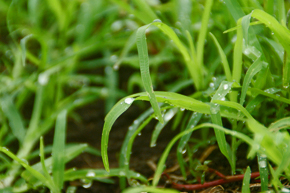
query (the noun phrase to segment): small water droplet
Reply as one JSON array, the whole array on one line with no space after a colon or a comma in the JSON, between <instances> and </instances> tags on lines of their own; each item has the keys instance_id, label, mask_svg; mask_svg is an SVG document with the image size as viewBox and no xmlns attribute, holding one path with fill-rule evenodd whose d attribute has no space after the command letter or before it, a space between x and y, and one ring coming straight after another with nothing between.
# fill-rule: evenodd
<instances>
[{"instance_id":1,"label":"small water droplet","mask_svg":"<svg viewBox=\"0 0 290 193\"><path fill-rule=\"evenodd\" d=\"M208 85L212 88L214 88L214 86L215 86L213 82L212 82Z\"/></svg>"},{"instance_id":2,"label":"small water droplet","mask_svg":"<svg viewBox=\"0 0 290 193\"><path fill-rule=\"evenodd\" d=\"M92 185L92 181L90 181L90 182L82 184L82 187L85 188L90 188Z\"/></svg>"},{"instance_id":3,"label":"small water droplet","mask_svg":"<svg viewBox=\"0 0 290 193\"><path fill-rule=\"evenodd\" d=\"M184 111L186 109L184 108L180 108L180 111Z\"/></svg>"},{"instance_id":4,"label":"small water droplet","mask_svg":"<svg viewBox=\"0 0 290 193\"><path fill-rule=\"evenodd\" d=\"M185 149L180 153L185 154L187 150Z\"/></svg>"},{"instance_id":5,"label":"small water droplet","mask_svg":"<svg viewBox=\"0 0 290 193\"><path fill-rule=\"evenodd\" d=\"M165 115L164 117L164 121L169 121L174 115L174 111L173 110L169 110Z\"/></svg>"},{"instance_id":6,"label":"small water droplet","mask_svg":"<svg viewBox=\"0 0 290 193\"><path fill-rule=\"evenodd\" d=\"M151 145L149 146L151 147L156 147L156 143Z\"/></svg>"},{"instance_id":7,"label":"small water droplet","mask_svg":"<svg viewBox=\"0 0 290 193\"><path fill-rule=\"evenodd\" d=\"M132 98L126 98L125 101L126 104L132 104L132 102L136 99Z\"/></svg>"},{"instance_id":8,"label":"small water droplet","mask_svg":"<svg viewBox=\"0 0 290 193\"><path fill-rule=\"evenodd\" d=\"M134 124L138 124L140 122L138 120L134 120Z\"/></svg>"},{"instance_id":9,"label":"small water droplet","mask_svg":"<svg viewBox=\"0 0 290 193\"><path fill-rule=\"evenodd\" d=\"M154 21L153 19L153 23L158 22L162 23L163 22L159 19L155 19Z\"/></svg>"},{"instance_id":10,"label":"small water droplet","mask_svg":"<svg viewBox=\"0 0 290 193\"><path fill-rule=\"evenodd\" d=\"M139 134L138 132L138 136L141 136L142 135L141 131Z\"/></svg>"},{"instance_id":11,"label":"small water droplet","mask_svg":"<svg viewBox=\"0 0 290 193\"><path fill-rule=\"evenodd\" d=\"M141 176L139 172L138 174L137 172L136 177L140 177Z\"/></svg>"},{"instance_id":12,"label":"small water droplet","mask_svg":"<svg viewBox=\"0 0 290 193\"><path fill-rule=\"evenodd\" d=\"M133 126L129 126L129 128L127 129L132 130L133 128Z\"/></svg>"},{"instance_id":13,"label":"small water droplet","mask_svg":"<svg viewBox=\"0 0 290 193\"><path fill-rule=\"evenodd\" d=\"M216 77L212 77L212 81L216 82L214 81L216 81Z\"/></svg>"},{"instance_id":14,"label":"small water droplet","mask_svg":"<svg viewBox=\"0 0 290 193\"><path fill-rule=\"evenodd\" d=\"M127 174L123 171L120 171L119 174L121 176L125 176Z\"/></svg>"}]
</instances>

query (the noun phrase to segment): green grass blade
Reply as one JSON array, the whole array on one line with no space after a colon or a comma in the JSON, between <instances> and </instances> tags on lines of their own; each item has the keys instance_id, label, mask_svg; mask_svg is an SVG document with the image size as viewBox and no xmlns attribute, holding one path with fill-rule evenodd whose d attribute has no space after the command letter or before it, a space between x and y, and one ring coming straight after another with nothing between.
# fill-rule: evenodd
<instances>
[{"instance_id":1,"label":"green grass blade","mask_svg":"<svg viewBox=\"0 0 290 193\"><path fill-rule=\"evenodd\" d=\"M227 7L229 11L233 17L236 22L242 17L245 15L245 14L242 9L238 1L239 0L224 0L225 4Z\"/></svg>"},{"instance_id":2,"label":"green grass blade","mask_svg":"<svg viewBox=\"0 0 290 193\"><path fill-rule=\"evenodd\" d=\"M262 154L258 154L258 162L260 175L261 183L261 191L267 191L268 189L268 178L269 174L267 166L267 156Z\"/></svg>"},{"instance_id":3,"label":"green grass blade","mask_svg":"<svg viewBox=\"0 0 290 193\"><path fill-rule=\"evenodd\" d=\"M156 146L156 142L159 135L162 130L170 120L174 117L177 112L177 111L176 107L175 109L170 109L164 114L163 119L164 117L164 122L163 124L159 122L157 124L155 127L154 131L153 131L151 140L150 145L152 147Z\"/></svg>"},{"instance_id":4,"label":"green grass blade","mask_svg":"<svg viewBox=\"0 0 290 193\"><path fill-rule=\"evenodd\" d=\"M263 63L265 62L261 61L260 56L249 68L247 71L243 81L242 89L241 94L240 100L240 104L243 105L245 100L246 94L247 91L250 83L254 75L258 73L261 69L266 67L267 65L267 63Z\"/></svg>"},{"instance_id":5,"label":"green grass blade","mask_svg":"<svg viewBox=\"0 0 290 193\"><path fill-rule=\"evenodd\" d=\"M23 66L26 66L26 42L32 37L34 36L31 34L26 36L20 40L20 44L22 53L22 62Z\"/></svg>"},{"instance_id":6,"label":"green grass blade","mask_svg":"<svg viewBox=\"0 0 290 193\"><path fill-rule=\"evenodd\" d=\"M232 171L234 172L235 170L235 164L234 155L232 155L232 152L227 142L225 137L225 133L219 130L215 129L214 130L215 134L219 148L222 153L228 160L231 166ZM227 94L231 89L232 84L231 82L223 81L220 85L218 89L212 98L212 102L214 100L225 100L225 97ZM220 108L219 104L218 104L211 102L210 107L211 115L211 119L214 124L221 126L223 126L223 125L220 112Z\"/></svg>"},{"instance_id":7,"label":"green grass blade","mask_svg":"<svg viewBox=\"0 0 290 193\"><path fill-rule=\"evenodd\" d=\"M218 41L215 36L211 33L209 33L209 34L213 40L218 50L219 54L221 58L221 62L223 66L224 71L227 78L227 81L231 82L232 81L232 77L230 69L227 58Z\"/></svg>"},{"instance_id":8,"label":"green grass blade","mask_svg":"<svg viewBox=\"0 0 290 193\"><path fill-rule=\"evenodd\" d=\"M233 68L233 81L236 81L239 85L242 72L242 57L243 39L243 35L242 28L238 29L237 30L237 39L235 43L234 49ZM242 20L240 19L237 24L237 25L241 25Z\"/></svg>"},{"instance_id":9,"label":"green grass blade","mask_svg":"<svg viewBox=\"0 0 290 193\"><path fill-rule=\"evenodd\" d=\"M40 140L40 160L42 167L43 174L49 182L51 185L52 186L56 189L58 188L54 186L56 185L55 184L48 172L48 171L45 165L45 159L44 150L44 146L43 137L41 137Z\"/></svg>"},{"instance_id":10,"label":"green grass blade","mask_svg":"<svg viewBox=\"0 0 290 193\"><path fill-rule=\"evenodd\" d=\"M125 176L126 174L123 169L118 168L114 168L109 171L109 172L103 169L87 169L73 170L69 170L65 172L65 176L64 177L66 181L71 181L79 179L99 180L101 178L105 178L119 176L117 177ZM139 180L144 183L145 183L147 182L147 178L138 173L131 170L130 169L127 173L128 177L131 178Z\"/></svg>"},{"instance_id":11,"label":"green grass blade","mask_svg":"<svg viewBox=\"0 0 290 193\"><path fill-rule=\"evenodd\" d=\"M68 145L65 150L64 159L65 157L65 163L69 162L71 160L80 154L85 151L85 149L89 146L86 144L71 144L73 145ZM22 178L34 185L41 185L37 182L39 181L33 177L28 171L24 171L21 175ZM52 157L48 157L50 158L45 159L45 166L48 170L48 174L52 172ZM30 167L32 167L35 170L41 173L43 172L42 169L42 164L43 163L39 162Z\"/></svg>"},{"instance_id":12,"label":"green grass blade","mask_svg":"<svg viewBox=\"0 0 290 193\"><path fill-rule=\"evenodd\" d=\"M178 144L177 149L177 158L180 168L180 172L181 170L182 175L186 180L187 176L186 171L184 164L184 161L183 154L185 146L190 138L192 133L193 132L191 132L187 134L183 136L182 136ZM185 129L185 131L194 127L195 127L200 120L202 116L202 114L200 113L193 112L187 125Z\"/></svg>"},{"instance_id":13,"label":"green grass blade","mask_svg":"<svg viewBox=\"0 0 290 193\"><path fill-rule=\"evenodd\" d=\"M142 186L144 187L140 186L142 187L132 187L127 189L122 192L123 193L139 193L143 192L158 193L178 193L179 191L173 189L159 188L154 187Z\"/></svg>"},{"instance_id":14,"label":"green grass blade","mask_svg":"<svg viewBox=\"0 0 290 193\"><path fill-rule=\"evenodd\" d=\"M275 122L271 123L271 124L268 128L268 129L273 131L273 130L277 131L281 129L289 128L290 126L290 117L287 117L280 119Z\"/></svg>"},{"instance_id":15,"label":"green grass blade","mask_svg":"<svg viewBox=\"0 0 290 193\"><path fill-rule=\"evenodd\" d=\"M276 95L269 92L266 92L256 88L248 88L249 91L253 93L251 94L258 94L269 97L269 98L285 103L290 104L290 100L286 98L279 96Z\"/></svg>"},{"instance_id":16,"label":"green grass blade","mask_svg":"<svg viewBox=\"0 0 290 193\"><path fill-rule=\"evenodd\" d=\"M259 10L257 9L252 12L252 17L253 17L261 21L262 22L273 31L274 34L277 38L282 46L283 46L287 53L290 53L290 46L288 42L290 42L290 32L286 27L282 25L272 16L262 10Z\"/></svg>"},{"instance_id":17,"label":"green grass blade","mask_svg":"<svg viewBox=\"0 0 290 193\"><path fill-rule=\"evenodd\" d=\"M206 0L204 11L202 16L201 27L200 31L199 32L197 43L197 60L200 66L203 66L204 48L205 40L207 33L208 26L208 22L210 17L211 9L213 4L213 0Z\"/></svg>"},{"instance_id":18,"label":"green grass blade","mask_svg":"<svg viewBox=\"0 0 290 193\"><path fill-rule=\"evenodd\" d=\"M146 40L146 36L145 32L146 30L150 25L151 24L144 26L139 28L136 35L137 42L137 46L139 59L140 66L141 76L144 86L145 89L148 94L148 96L150 99L150 101L151 105L155 112L158 119L161 123L163 123L163 119L154 93L152 84L150 76L149 65L149 59L147 45Z\"/></svg>"},{"instance_id":19,"label":"green grass blade","mask_svg":"<svg viewBox=\"0 0 290 193\"><path fill-rule=\"evenodd\" d=\"M112 126L118 117L129 108L135 99L130 97L128 97L120 100L111 110L106 116L105 119L101 141L101 153L104 166L107 171L109 171L109 165L107 152L109 136L110 131L112 127Z\"/></svg>"},{"instance_id":20,"label":"green grass blade","mask_svg":"<svg viewBox=\"0 0 290 193\"><path fill-rule=\"evenodd\" d=\"M59 189L62 189L64 180L65 160L65 142L66 122L66 117L67 113L66 111L62 111L58 116L56 122L55 131L54 136L52 153L53 165L52 171L53 177L54 182Z\"/></svg>"},{"instance_id":21,"label":"green grass blade","mask_svg":"<svg viewBox=\"0 0 290 193\"><path fill-rule=\"evenodd\" d=\"M13 134L19 141L22 146L24 138L25 137L26 131L24 127L23 121L21 117L19 112L16 107L13 103L11 97L12 96L6 95L1 98L0 97L1 106L2 110L9 121L9 124L11 128Z\"/></svg>"},{"instance_id":22,"label":"green grass blade","mask_svg":"<svg viewBox=\"0 0 290 193\"><path fill-rule=\"evenodd\" d=\"M45 178L41 173L34 169L30 166L28 164L26 160L18 158L18 157L11 152L6 148L4 147L0 147L0 151L1 151L7 155L14 160L21 164L28 172L39 180L45 185L55 192L57 193L61 192L59 190L55 189L51 185L48 179Z\"/></svg>"},{"instance_id":23,"label":"green grass blade","mask_svg":"<svg viewBox=\"0 0 290 193\"><path fill-rule=\"evenodd\" d=\"M251 171L251 170L249 166L248 166L244 175L243 183L242 188L242 193L249 193L251 192L250 189Z\"/></svg>"}]
</instances>

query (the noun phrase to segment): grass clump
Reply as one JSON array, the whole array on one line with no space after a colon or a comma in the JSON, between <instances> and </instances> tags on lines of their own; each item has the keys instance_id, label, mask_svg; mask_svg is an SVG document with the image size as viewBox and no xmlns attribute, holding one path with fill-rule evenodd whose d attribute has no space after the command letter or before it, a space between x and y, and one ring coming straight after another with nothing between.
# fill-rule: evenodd
<instances>
[{"instance_id":1,"label":"grass clump","mask_svg":"<svg viewBox=\"0 0 290 193\"><path fill-rule=\"evenodd\" d=\"M222 156L227 160L233 175L238 173L237 162L237 148L244 143L248 145L248 157L244 160L257 158L261 181L261 191L268 191L269 183L275 191L282 191L286 189L279 179L283 176L288 180L290 175L289 129L289 93L290 69L289 65L290 41L290 33L288 27L288 16L289 2L278 1L232 0L217 1L209 0L199 1L181 0L159 1L134 0L127 2L122 0L52 1L29 0L25 1L14 0L10 2L0 0L1 27L0 106L0 161L1 181L0 186L3 190L18 192L47 187L53 192L62 192L66 181L81 179L85 187L90 186L94 180L111 183L110 177L116 176L120 178L120 188L126 192L178 192L173 189L163 189L158 186L167 158L172 148L176 143L176 155L184 183L190 184L188 172L196 179L196 185L206 184L204 175L209 169L208 162L199 163L192 158L196 147L206 147L208 139L212 139L211 128ZM158 119L150 144L154 147L162 130L173 121L172 128L179 129L177 135L169 142L159 161L153 179L149 180L141 174L130 170L130 159L133 143L136 137L152 119ZM106 116L103 129L101 153L85 144L65 144L68 117L79 120L80 116L73 110L101 98L105 103ZM151 107L140 115L129 128L121 149L118 168L110 168L107 151L110 132L115 122L135 101L148 101ZM101 154L105 169L65 169L65 164L84 151L93 152L97 157ZM119 83L118 69L127 66L135 72L128 78L125 90ZM250 166L246 170L242 192L249 192L250 173L254 168ZM43 136L54 128L54 140L52 145L44 145ZM200 130L201 139L195 139L191 134ZM28 163L39 154L39 159L35 165ZM187 186L189 191L198 186ZM71 190L75 191L73 187L68 187L67 191ZM127 181L132 186L127 189ZM176 188L181 187L176 184L171 185ZM131 94L137 90L141 92Z\"/></svg>"}]
</instances>

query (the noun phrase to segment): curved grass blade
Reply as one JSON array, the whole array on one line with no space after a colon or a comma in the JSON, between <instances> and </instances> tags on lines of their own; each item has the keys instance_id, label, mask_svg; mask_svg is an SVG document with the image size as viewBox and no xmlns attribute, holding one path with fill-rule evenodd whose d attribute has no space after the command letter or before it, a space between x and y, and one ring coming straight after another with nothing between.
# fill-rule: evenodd
<instances>
[{"instance_id":1,"label":"curved grass blade","mask_svg":"<svg viewBox=\"0 0 290 193\"><path fill-rule=\"evenodd\" d=\"M73 170L69 170L65 172L64 177L65 181L72 181L78 179L83 179L98 180L101 178L105 178L117 176L119 177L122 176L126 176L126 171L125 173L124 169L116 168L114 168L109 171L109 172L103 169L87 169ZM147 183L147 178L138 173L131 170L130 169L127 173L128 177L131 178L139 180L144 183Z\"/></svg>"},{"instance_id":2,"label":"curved grass blade","mask_svg":"<svg viewBox=\"0 0 290 193\"><path fill-rule=\"evenodd\" d=\"M135 99L129 96L129 97L121 99L118 103L116 103L109 113L106 116L102 134L101 143L101 153L104 166L107 171L109 171L109 165L107 152L109 135L112 126L118 117L128 109L131 105ZM130 95L134 97L136 95Z\"/></svg>"},{"instance_id":3,"label":"curved grass blade","mask_svg":"<svg viewBox=\"0 0 290 193\"><path fill-rule=\"evenodd\" d=\"M144 100L148 101L150 100L146 92L134 94L120 100L111 110L105 118L105 121L103 129L101 145L101 153L103 161L104 166L107 171L109 171L109 165L107 152L109 136L110 131L116 119L130 107L134 100ZM206 114L210 114L210 105L197 100L190 97L184 96L180 94L168 92L156 91L155 93L157 101L169 104L175 107L183 108L188 110ZM236 112L229 112L228 109L224 110L221 109L221 115L229 118L242 119Z\"/></svg>"},{"instance_id":4,"label":"curved grass blade","mask_svg":"<svg viewBox=\"0 0 290 193\"><path fill-rule=\"evenodd\" d=\"M225 74L227 78L227 81L231 82L232 80L232 76L230 70L230 69L227 58L218 41L214 35L210 32L209 34L213 40L218 50L219 54L221 58L221 62L223 66Z\"/></svg>"},{"instance_id":5,"label":"curved grass blade","mask_svg":"<svg viewBox=\"0 0 290 193\"><path fill-rule=\"evenodd\" d=\"M246 93L248 89L250 83L254 75L261 71L261 70L267 66L267 63L263 62L260 57L249 67L249 69L247 71L246 75L245 75L242 87L241 95L240 99L240 103L242 106L245 100L246 94Z\"/></svg>"},{"instance_id":6,"label":"curved grass blade","mask_svg":"<svg viewBox=\"0 0 290 193\"><path fill-rule=\"evenodd\" d=\"M56 122L54 137L53 143L52 154L53 165L52 166L52 173L54 182L59 189L62 189L64 180L65 160L65 141L66 121L66 117L67 111L65 110L58 115Z\"/></svg>"},{"instance_id":7,"label":"curved grass blade","mask_svg":"<svg viewBox=\"0 0 290 193\"><path fill-rule=\"evenodd\" d=\"M278 130L287 128L288 130L290 127L290 117L287 117L283 118L275 122L271 123L271 125L267 128L270 130L274 131L278 131Z\"/></svg>"},{"instance_id":8,"label":"curved grass blade","mask_svg":"<svg viewBox=\"0 0 290 193\"><path fill-rule=\"evenodd\" d=\"M152 108L149 108L148 110L143 113L135 120L131 126L129 126L128 131L122 145L120 153L119 164L119 168L123 169L126 171L130 170L129 169L130 158L130 154L132 147L133 144L131 143L132 144L129 143L135 135L136 130L138 129L141 123L145 123L147 124L152 119L151 117L148 121L146 118L148 118L151 114L155 113L154 112ZM125 188L127 184L125 176L124 178L120 178L120 186L121 190L125 189ZM126 174L127 178L129 177Z\"/></svg>"},{"instance_id":9,"label":"curved grass blade","mask_svg":"<svg viewBox=\"0 0 290 193\"><path fill-rule=\"evenodd\" d=\"M275 100L285 103L290 104L290 100L286 98L279 96L276 95L269 92L266 92L262 90L255 88L248 88L249 92L250 91L254 94L259 94L265 96L266 96Z\"/></svg>"},{"instance_id":10,"label":"curved grass blade","mask_svg":"<svg viewBox=\"0 0 290 193\"><path fill-rule=\"evenodd\" d=\"M143 186L145 187L140 186L142 187L132 187L127 189L122 192L123 193L139 193L143 192L158 193L179 193L179 191L172 189L159 188L153 187Z\"/></svg>"},{"instance_id":11,"label":"curved grass blade","mask_svg":"<svg viewBox=\"0 0 290 193\"><path fill-rule=\"evenodd\" d=\"M244 175L243 183L242 188L242 193L248 193L252 192L250 190L250 184L251 174L251 170L249 166L248 166Z\"/></svg>"},{"instance_id":12,"label":"curved grass blade","mask_svg":"<svg viewBox=\"0 0 290 193\"><path fill-rule=\"evenodd\" d=\"M287 53L290 53L290 46L288 42L290 42L290 31L284 26L279 23L274 17L262 10L256 9L254 10L253 10L251 14L252 16L253 17L261 21L262 22L273 31L274 34L277 38L282 46L283 46Z\"/></svg>"},{"instance_id":13,"label":"curved grass blade","mask_svg":"<svg viewBox=\"0 0 290 193\"><path fill-rule=\"evenodd\" d=\"M173 138L167 146L158 162L157 168L154 175L152 184L153 186L157 186L158 183L162 173L164 169L164 165L171 149L178 139L180 139L182 136L194 131L198 129L211 127L222 131L226 133L241 139L247 143L251 146L255 146L254 145L259 147L259 144L253 140L249 137L241 133L235 131L229 130L217 125L208 123L204 123L206 124L202 124L190 129L182 132Z\"/></svg>"}]
</instances>

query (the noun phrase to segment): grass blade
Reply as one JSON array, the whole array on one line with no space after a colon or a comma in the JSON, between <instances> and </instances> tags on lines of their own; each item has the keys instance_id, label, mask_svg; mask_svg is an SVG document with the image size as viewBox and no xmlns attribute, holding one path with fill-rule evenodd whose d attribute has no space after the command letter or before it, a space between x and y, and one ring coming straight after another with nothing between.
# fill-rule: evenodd
<instances>
[{"instance_id":1,"label":"grass blade","mask_svg":"<svg viewBox=\"0 0 290 193\"><path fill-rule=\"evenodd\" d=\"M227 81L231 82L232 81L232 77L230 69L227 58L218 41L215 36L211 33L209 33L215 44L218 50L219 54L221 58L221 62L223 66L225 74L227 78Z\"/></svg>"},{"instance_id":2,"label":"grass blade","mask_svg":"<svg viewBox=\"0 0 290 193\"><path fill-rule=\"evenodd\" d=\"M192 133L193 132L191 132L187 134L183 136L182 136L178 144L177 149L177 158L180 168L180 172L181 170L182 175L186 180L187 176L185 168L184 163L183 153L185 146L190 138ZM184 131L185 131L194 127L195 127L201 118L202 116L202 114L200 113L193 112Z\"/></svg>"},{"instance_id":3,"label":"grass blade","mask_svg":"<svg viewBox=\"0 0 290 193\"><path fill-rule=\"evenodd\" d=\"M233 155L228 143L227 142L225 137L225 133L219 130L215 129L214 130L215 134L219 148L222 153L228 160L231 166L232 171L234 172L235 170L235 160L234 155ZM223 81L220 85L214 96L212 97L212 101L215 100L225 100L225 97L227 93L231 90L232 83L231 82ZM211 119L214 124L221 126L223 126L223 125L220 112L220 108L219 104L218 104L211 102L210 107L211 115Z\"/></svg>"},{"instance_id":4,"label":"grass blade","mask_svg":"<svg viewBox=\"0 0 290 193\"><path fill-rule=\"evenodd\" d=\"M52 171L53 177L54 182L59 189L62 189L64 180L65 160L65 141L66 121L66 115L67 113L64 109L58 116L56 122L54 137L52 153L53 165Z\"/></svg>"},{"instance_id":5,"label":"grass blade","mask_svg":"<svg viewBox=\"0 0 290 193\"><path fill-rule=\"evenodd\" d=\"M143 186L139 187L132 187L127 189L122 192L123 193L139 193L143 192L160 193L179 193L179 191L171 189L161 188L152 187L146 186L141 187Z\"/></svg>"},{"instance_id":6,"label":"grass blade","mask_svg":"<svg viewBox=\"0 0 290 193\"><path fill-rule=\"evenodd\" d=\"M261 191L267 191L268 189L268 178L269 174L267 166L267 156L262 154L259 154L258 152L258 162L260 175L261 183Z\"/></svg>"},{"instance_id":7,"label":"grass blade","mask_svg":"<svg viewBox=\"0 0 290 193\"><path fill-rule=\"evenodd\" d=\"M246 93L248 89L250 83L254 75L261 71L261 69L266 67L267 65L267 63L262 62L260 58L260 56L249 68L247 71L246 75L245 75L242 87L241 95L240 99L240 103L242 106L245 100L246 94Z\"/></svg>"},{"instance_id":8,"label":"grass blade","mask_svg":"<svg viewBox=\"0 0 290 193\"><path fill-rule=\"evenodd\" d=\"M150 26L150 24L139 28L136 35L137 43L138 54L140 66L141 76L144 86L145 89L148 94L148 96L150 99L150 101L151 105L155 112L158 119L161 123L163 123L163 119L154 93L152 84L150 76L149 65L149 59L147 46L145 33L146 29Z\"/></svg>"},{"instance_id":9,"label":"grass blade","mask_svg":"<svg viewBox=\"0 0 290 193\"><path fill-rule=\"evenodd\" d=\"M177 112L177 111L176 107L175 109L170 109L165 113L163 119L164 117L164 122L163 124L159 122L157 124L155 127L154 131L153 131L151 140L150 145L152 147L156 146L156 142L159 135L162 130L170 120L174 117Z\"/></svg>"},{"instance_id":10,"label":"grass blade","mask_svg":"<svg viewBox=\"0 0 290 193\"><path fill-rule=\"evenodd\" d=\"M13 134L19 141L21 145L22 145L26 132L25 128L24 127L23 121L16 107L13 103L11 99L13 97L6 95L1 98L0 97L1 106L2 110L9 121L9 124L11 128Z\"/></svg>"},{"instance_id":11,"label":"grass blade","mask_svg":"<svg viewBox=\"0 0 290 193\"><path fill-rule=\"evenodd\" d=\"M202 17L201 28L199 32L197 43L197 60L201 67L202 65L203 67L204 48L205 40L207 34L208 24L208 23L210 16L211 9L213 4L213 0L206 0L204 11Z\"/></svg>"},{"instance_id":12,"label":"grass blade","mask_svg":"<svg viewBox=\"0 0 290 193\"><path fill-rule=\"evenodd\" d=\"M248 166L244 175L242 190L242 193L248 193L252 192L250 190L250 184L251 174L251 170L249 166Z\"/></svg>"}]
</instances>

